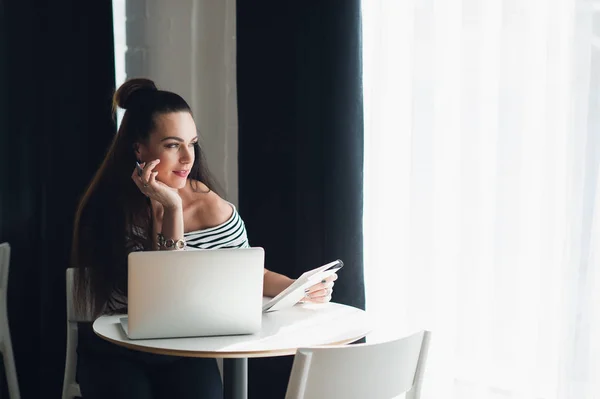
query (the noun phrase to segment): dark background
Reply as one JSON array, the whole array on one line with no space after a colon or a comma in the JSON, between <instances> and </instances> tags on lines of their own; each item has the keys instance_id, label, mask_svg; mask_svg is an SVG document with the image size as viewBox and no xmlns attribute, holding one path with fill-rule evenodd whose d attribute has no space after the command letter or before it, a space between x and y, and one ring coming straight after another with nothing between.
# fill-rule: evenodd
<instances>
[{"instance_id":1,"label":"dark background","mask_svg":"<svg viewBox=\"0 0 600 399\"><path fill-rule=\"evenodd\" d=\"M73 219L77 201L103 156L115 130L110 114L111 96L114 89L114 67L111 1L85 2L75 1L5 0L0 5L2 17L0 24L1 95L0 120L0 242L8 241L12 245L8 293L9 322L22 398L59 398L61 394L66 344L65 285L64 271L68 267Z\"/></svg>"},{"instance_id":2,"label":"dark background","mask_svg":"<svg viewBox=\"0 0 600 399\"><path fill-rule=\"evenodd\" d=\"M334 300L364 308L362 261L362 158L363 129L360 48L360 4L359 0L307 2L237 1L239 152L239 208L247 226L251 245L266 247L267 267L295 278L305 270L341 257L345 263L334 292ZM64 270L68 267L73 218L78 200L103 156L116 130L110 114L110 101L115 85L111 2L0 0L0 242L8 241L12 248L8 294L9 320L22 398L60 398L64 368L66 331ZM287 382L291 358L251 360L250 389L252 398L282 398ZM8 397L3 382L0 397Z\"/></svg>"}]
</instances>

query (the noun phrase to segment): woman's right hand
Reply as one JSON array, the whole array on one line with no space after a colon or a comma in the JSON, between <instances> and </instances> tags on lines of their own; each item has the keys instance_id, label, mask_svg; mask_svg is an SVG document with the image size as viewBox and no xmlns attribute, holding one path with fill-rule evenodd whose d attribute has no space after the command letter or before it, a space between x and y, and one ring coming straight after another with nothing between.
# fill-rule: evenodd
<instances>
[{"instance_id":1,"label":"woman's right hand","mask_svg":"<svg viewBox=\"0 0 600 399\"><path fill-rule=\"evenodd\" d=\"M150 162L139 164L144 168L139 176L137 166L133 171L131 178L142 193L151 199L158 202L166 209L175 209L182 206L182 200L177 190L170 187L156 179L158 172L153 170L160 162L159 158Z\"/></svg>"}]
</instances>

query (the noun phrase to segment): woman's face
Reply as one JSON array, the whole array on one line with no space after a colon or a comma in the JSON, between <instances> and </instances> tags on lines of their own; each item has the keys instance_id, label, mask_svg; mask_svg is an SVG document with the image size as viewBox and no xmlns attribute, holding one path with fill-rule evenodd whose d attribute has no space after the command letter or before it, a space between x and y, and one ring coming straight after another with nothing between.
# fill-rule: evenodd
<instances>
[{"instance_id":1,"label":"woman's face","mask_svg":"<svg viewBox=\"0 0 600 399\"><path fill-rule=\"evenodd\" d=\"M178 189L185 187L188 175L195 159L194 148L198 140L196 126L192 117L188 112L174 112L160 115L155 118L156 129L151 133L147 144L140 143L138 155L142 162L149 162L156 159L160 159L160 163L153 169L158 172L156 179L173 188Z\"/></svg>"}]
</instances>

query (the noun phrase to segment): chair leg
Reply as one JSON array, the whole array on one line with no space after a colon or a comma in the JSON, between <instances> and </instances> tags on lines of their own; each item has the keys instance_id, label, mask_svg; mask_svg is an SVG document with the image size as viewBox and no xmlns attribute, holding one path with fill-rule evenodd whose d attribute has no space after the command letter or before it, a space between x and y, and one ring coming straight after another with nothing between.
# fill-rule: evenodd
<instances>
[{"instance_id":1,"label":"chair leg","mask_svg":"<svg viewBox=\"0 0 600 399\"><path fill-rule=\"evenodd\" d=\"M3 348L3 355L6 377L10 399L20 399L20 395L17 375L16 368L14 360L14 356L12 347L10 334L7 321L6 321L5 325Z\"/></svg>"}]
</instances>

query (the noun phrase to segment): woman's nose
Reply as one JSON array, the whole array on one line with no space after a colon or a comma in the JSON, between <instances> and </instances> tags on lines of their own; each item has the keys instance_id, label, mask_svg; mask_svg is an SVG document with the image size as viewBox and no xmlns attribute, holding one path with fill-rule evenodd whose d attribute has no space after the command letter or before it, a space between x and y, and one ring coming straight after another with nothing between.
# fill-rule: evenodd
<instances>
[{"instance_id":1,"label":"woman's nose","mask_svg":"<svg viewBox=\"0 0 600 399\"><path fill-rule=\"evenodd\" d=\"M188 163L192 161L194 156L193 148L184 148L186 149L182 152L180 161L183 163Z\"/></svg>"}]
</instances>

